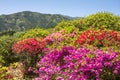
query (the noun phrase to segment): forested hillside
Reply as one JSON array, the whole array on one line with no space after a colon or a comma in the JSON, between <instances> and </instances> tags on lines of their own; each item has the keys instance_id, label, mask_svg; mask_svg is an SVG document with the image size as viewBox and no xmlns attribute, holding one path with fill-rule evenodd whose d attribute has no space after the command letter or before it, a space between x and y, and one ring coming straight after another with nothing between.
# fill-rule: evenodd
<instances>
[{"instance_id":1,"label":"forested hillside","mask_svg":"<svg viewBox=\"0 0 120 80\"><path fill-rule=\"evenodd\" d=\"M75 19L75 18L67 16L56 14L45 14L34 12L26 11L22 11L24 12L20 12L8 15L1 15L0 18L0 31L15 30L25 30L33 28L37 26L41 27L42 28L48 28L53 27L58 23L64 20L66 21L67 20Z\"/></svg>"}]
</instances>

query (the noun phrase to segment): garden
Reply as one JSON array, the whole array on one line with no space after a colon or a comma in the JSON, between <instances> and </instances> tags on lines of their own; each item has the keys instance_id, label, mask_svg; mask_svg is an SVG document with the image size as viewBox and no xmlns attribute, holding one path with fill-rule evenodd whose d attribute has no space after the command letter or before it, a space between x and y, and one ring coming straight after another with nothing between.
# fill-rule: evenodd
<instances>
[{"instance_id":1,"label":"garden","mask_svg":"<svg viewBox=\"0 0 120 80\"><path fill-rule=\"evenodd\" d=\"M120 78L120 16L117 16L113 14L106 12L100 12L80 19L68 21L63 21L57 24L54 28L46 29L42 29L38 27L25 31L21 31L13 33L12 35L8 34L4 34L0 36L0 80L119 80Z\"/></svg>"}]
</instances>

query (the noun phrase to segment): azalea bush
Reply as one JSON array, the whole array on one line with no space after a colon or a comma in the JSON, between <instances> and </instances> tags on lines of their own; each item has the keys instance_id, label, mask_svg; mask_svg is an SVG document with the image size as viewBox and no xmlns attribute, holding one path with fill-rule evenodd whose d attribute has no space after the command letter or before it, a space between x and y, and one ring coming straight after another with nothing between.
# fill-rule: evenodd
<instances>
[{"instance_id":1,"label":"azalea bush","mask_svg":"<svg viewBox=\"0 0 120 80\"><path fill-rule=\"evenodd\" d=\"M87 29L93 26L98 29L103 28L109 29L113 30L118 31L120 30L120 21L119 17L111 13L107 12L98 12L98 13L90 15L83 19L83 24L86 29Z\"/></svg>"},{"instance_id":2,"label":"azalea bush","mask_svg":"<svg viewBox=\"0 0 120 80\"><path fill-rule=\"evenodd\" d=\"M20 62L21 60L26 68L27 71L27 68L31 66L32 67L34 67L36 62L38 59L38 57L45 55L42 53L42 49L45 47L46 43L46 41L42 38L27 38L29 39L24 39L13 44L12 49L13 53L17 54L16 55L20 60Z\"/></svg>"},{"instance_id":3,"label":"azalea bush","mask_svg":"<svg viewBox=\"0 0 120 80\"><path fill-rule=\"evenodd\" d=\"M62 49L60 48L66 45L67 46L77 46L76 42L79 32L78 28L74 28L74 30L71 29L66 32L66 29L63 29L59 31L57 31L47 36L46 37L45 39L48 44L47 47L50 48L56 49L54 48L58 49Z\"/></svg>"},{"instance_id":4,"label":"azalea bush","mask_svg":"<svg viewBox=\"0 0 120 80\"><path fill-rule=\"evenodd\" d=\"M35 29L31 29L29 30L24 32L23 36L20 37L20 40L28 38L32 38L41 37L45 37L50 33L46 30L38 28L33 28Z\"/></svg>"},{"instance_id":5,"label":"azalea bush","mask_svg":"<svg viewBox=\"0 0 120 80\"><path fill-rule=\"evenodd\" d=\"M59 31L65 28L74 27L76 26L74 25L73 21L63 21L59 23L58 23L55 28L56 31Z\"/></svg>"},{"instance_id":6,"label":"azalea bush","mask_svg":"<svg viewBox=\"0 0 120 80\"><path fill-rule=\"evenodd\" d=\"M76 49L73 47L64 47L60 50L55 50L51 52L50 52L43 57L37 64L38 68L38 70L34 71L39 75L36 79L35 77L35 80L102 80L119 80L120 78L120 57L119 59L120 55L118 53L111 51L113 50L106 51L100 50L96 48L93 48L93 50L91 50L87 48L81 47L77 49Z\"/></svg>"},{"instance_id":7,"label":"azalea bush","mask_svg":"<svg viewBox=\"0 0 120 80\"><path fill-rule=\"evenodd\" d=\"M17 54L19 54L23 53L27 55L33 55L39 52L39 50L45 46L46 44L45 40L42 38L35 38L37 39L33 38L26 38L28 39L24 39L15 43L14 45L13 43L12 50L13 52Z\"/></svg>"},{"instance_id":8,"label":"azalea bush","mask_svg":"<svg viewBox=\"0 0 120 80\"><path fill-rule=\"evenodd\" d=\"M112 30L104 29L98 29L96 30L92 29L90 30L86 30L86 31L81 33L79 36L77 41L80 45L87 44L95 46L99 48L104 47L119 48L120 46L120 33Z\"/></svg>"},{"instance_id":9,"label":"azalea bush","mask_svg":"<svg viewBox=\"0 0 120 80\"><path fill-rule=\"evenodd\" d=\"M80 31L86 30L85 29L83 22L84 18L78 18L78 19L67 21L63 21L59 23L55 26L55 30L60 31L61 29L65 29L65 28L70 29L72 26L72 28L76 27L74 28L79 28ZM68 30L66 30L66 31L67 31Z\"/></svg>"}]
</instances>

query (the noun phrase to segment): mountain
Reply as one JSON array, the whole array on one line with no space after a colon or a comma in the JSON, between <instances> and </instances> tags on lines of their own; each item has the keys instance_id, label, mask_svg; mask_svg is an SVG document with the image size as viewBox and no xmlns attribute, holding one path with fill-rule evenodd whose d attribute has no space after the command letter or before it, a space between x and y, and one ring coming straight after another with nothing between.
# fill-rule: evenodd
<instances>
[{"instance_id":1,"label":"mountain","mask_svg":"<svg viewBox=\"0 0 120 80\"><path fill-rule=\"evenodd\" d=\"M36 12L26 11L22 11L24 12L20 12L8 15L1 15L0 18L0 31L3 32L1 31L12 30L17 30L15 31L20 30L25 30L36 27L36 26L40 26L42 28L47 28L54 27L55 25L63 20L70 20L75 18L73 17L71 17L58 14L44 14Z\"/></svg>"}]
</instances>

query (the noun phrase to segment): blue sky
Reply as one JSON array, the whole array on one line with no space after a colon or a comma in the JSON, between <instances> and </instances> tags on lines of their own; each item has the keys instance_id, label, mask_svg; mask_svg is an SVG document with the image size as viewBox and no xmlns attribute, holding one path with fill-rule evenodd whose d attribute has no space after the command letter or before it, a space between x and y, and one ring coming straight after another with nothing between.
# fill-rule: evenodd
<instances>
[{"instance_id":1,"label":"blue sky","mask_svg":"<svg viewBox=\"0 0 120 80\"><path fill-rule=\"evenodd\" d=\"M94 13L99 12L105 11L110 12L116 15L120 15L120 0L0 0L0 15L3 14L8 14L24 11L31 11L43 13L58 14L66 15L75 17L79 16L77 17L82 17L87 16Z\"/></svg>"}]
</instances>

